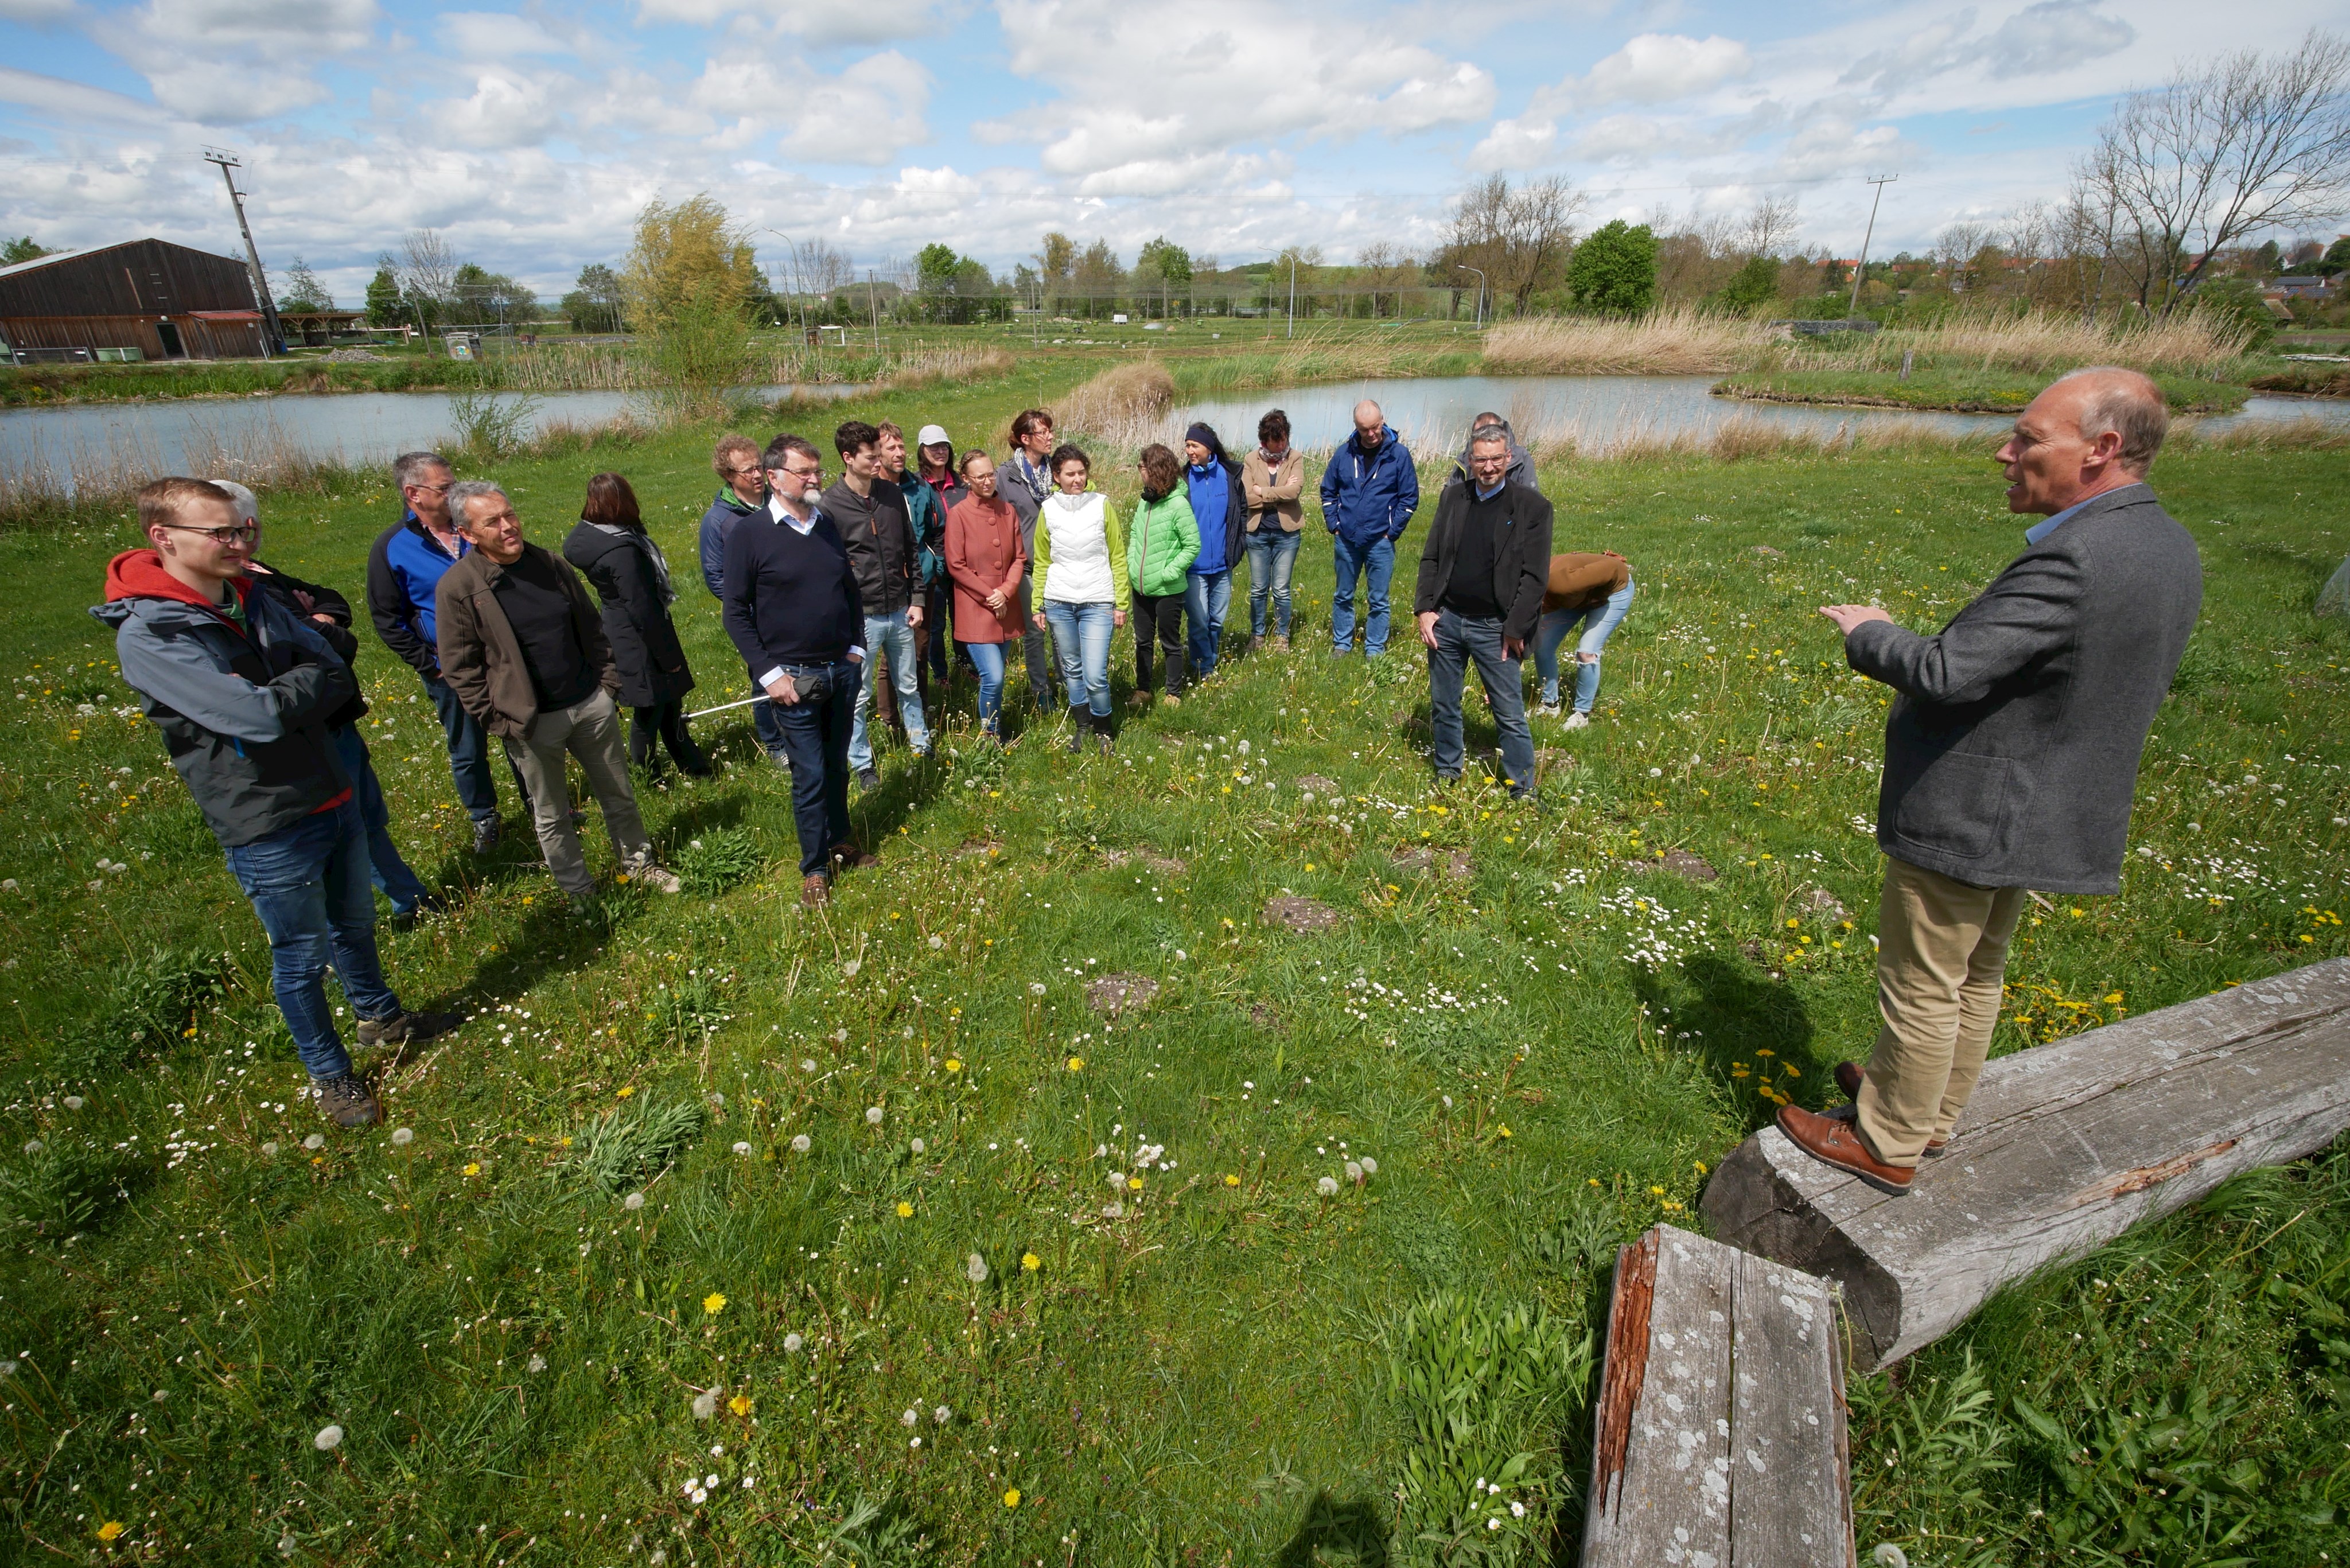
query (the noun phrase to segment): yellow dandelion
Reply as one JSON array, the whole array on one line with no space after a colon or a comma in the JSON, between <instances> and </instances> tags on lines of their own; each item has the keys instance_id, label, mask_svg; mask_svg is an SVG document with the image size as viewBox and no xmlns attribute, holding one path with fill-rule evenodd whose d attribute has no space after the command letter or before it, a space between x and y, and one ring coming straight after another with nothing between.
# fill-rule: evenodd
<instances>
[{"instance_id":1,"label":"yellow dandelion","mask_svg":"<svg viewBox=\"0 0 2350 1568\"><path fill-rule=\"evenodd\" d=\"M900 1200L896 1206L896 1211L899 1217L902 1219L910 1218L914 1211L910 1202Z\"/></svg>"},{"instance_id":2,"label":"yellow dandelion","mask_svg":"<svg viewBox=\"0 0 2350 1568\"><path fill-rule=\"evenodd\" d=\"M706 1314L714 1316L723 1312L728 1303L728 1299L723 1293L713 1292L704 1298L702 1304Z\"/></svg>"},{"instance_id":3,"label":"yellow dandelion","mask_svg":"<svg viewBox=\"0 0 2350 1568\"><path fill-rule=\"evenodd\" d=\"M1502 1138L1507 1139L1513 1136L1511 1129L1505 1124L1498 1126L1498 1136Z\"/></svg>"},{"instance_id":4,"label":"yellow dandelion","mask_svg":"<svg viewBox=\"0 0 2350 1568\"><path fill-rule=\"evenodd\" d=\"M1236 1174L1228 1173L1223 1179L1224 1185L1229 1188L1238 1188L1241 1184L1241 1178Z\"/></svg>"},{"instance_id":5,"label":"yellow dandelion","mask_svg":"<svg viewBox=\"0 0 2350 1568\"><path fill-rule=\"evenodd\" d=\"M1666 1189L1660 1185L1652 1185L1648 1190L1652 1196L1661 1197Z\"/></svg>"},{"instance_id":6,"label":"yellow dandelion","mask_svg":"<svg viewBox=\"0 0 2350 1568\"><path fill-rule=\"evenodd\" d=\"M1016 1509L1021 1501L1022 1495L1017 1488L1008 1489L1003 1495L1003 1506L1009 1509Z\"/></svg>"},{"instance_id":7,"label":"yellow dandelion","mask_svg":"<svg viewBox=\"0 0 2350 1568\"><path fill-rule=\"evenodd\" d=\"M1703 1161L1693 1161L1693 1168L1698 1175L1704 1176L1708 1171L1708 1168Z\"/></svg>"},{"instance_id":8,"label":"yellow dandelion","mask_svg":"<svg viewBox=\"0 0 2350 1568\"><path fill-rule=\"evenodd\" d=\"M1312 872L1317 868L1314 863L1306 863L1304 868L1308 872Z\"/></svg>"},{"instance_id":9,"label":"yellow dandelion","mask_svg":"<svg viewBox=\"0 0 2350 1568\"><path fill-rule=\"evenodd\" d=\"M627 1098L633 1095L634 1091L633 1085L624 1085L616 1091L616 1098Z\"/></svg>"},{"instance_id":10,"label":"yellow dandelion","mask_svg":"<svg viewBox=\"0 0 2350 1568\"><path fill-rule=\"evenodd\" d=\"M738 1417L747 1416L753 1408L754 1402L745 1395L738 1394L729 1401L729 1409Z\"/></svg>"},{"instance_id":11,"label":"yellow dandelion","mask_svg":"<svg viewBox=\"0 0 2350 1568\"><path fill-rule=\"evenodd\" d=\"M1066 1064L1066 1069L1073 1073L1081 1071L1085 1065L1084 1060L1080 1056L1072 1055L1067 1058Z\"/></svg>"},{"instance_id":12,"label":"yellow dandelion","mask_svg":"<svg viewBox=\"0 0 2350 1568\"><path fill-rule=\"evenodd\" d=\"M468 1162L463 1168L463 1174L467 1177L474 1177L480 1175L481 1166L475 1162Z\"/></svg>"},{"instance_id":13,"label":"yellow dandelion","mask_svg":"<svg viewBox=\"0 0 2350 1568\"><path fill-rule=\"evenodd\" d=\"M1035 1272L1041 1269L1041 1259L1032 1251L1022 1254L1021 1266L1024 1272Z\"/></svg>"},{"instance_id":14,"label":"yellow dandelion","mask_svg":"<svg viewBox=\"0 0 2350 1568\"><path fill-rule=\"evenodd\" d=\"M944 1064L945 1070L951 1074L959 1074L963 1064L958 1058L949 1057Z\"/></svg>"},{"instance_id":15,"label":"yellow dandelion","mask_svg":"<svg viewBox=\"0 0 2350 1568\"><path fill-rule=\"evenodd\" d=\"M120 1521L109 1520L101 1524L96 1533L100 1542L110 1543L124 1532L126 1526Z\"/></svg>"},{"instance_id":16,"label":"yellow dandelion","mask_svg":"<svg viewBox=\"0 0 2350 1568\"><path fill-rule=\"evenodd\" d=\"M1143 1189L1144 1183L1140 1177L1137 1176L1128 1178L1128 1185L1130 1190L1139 1191Z\"/></svg>"},{"instance_id":17,"label":"yellow dandelion","mask_svg":"<svg viewBox=\"0 0 2350 1568\"><path fill-rule=\"evenodd\" d=\"M1795 918L1789 918L1784 924L1790 929L1796 928L1799 924L1799 919Z\"/></svg>"},{"instance_id":18,"label":"yellow dandelion","mask_svg":"<svg viewBox=\"0 0 2350 1568\"><path fill-rule=\"evenodd\" d=\"M2119 1004L2124 1001L2123 992L2116 991L2104 996L2102 1000L2106 1004Z\"/></svg>"}]
</instances>

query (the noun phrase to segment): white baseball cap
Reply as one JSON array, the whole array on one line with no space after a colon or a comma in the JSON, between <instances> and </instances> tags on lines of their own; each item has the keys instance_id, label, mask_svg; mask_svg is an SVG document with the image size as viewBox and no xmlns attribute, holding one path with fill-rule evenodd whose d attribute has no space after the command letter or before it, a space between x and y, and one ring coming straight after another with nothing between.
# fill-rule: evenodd
<instances>
[{"instance_id":1,"label":"white baseball cap","mask_svg":"<svg viewBox=\"0 0 2350 1568\"><path fill-rule=\"evenodd\" d=\"M918 446L927 446L934 444L951 444L948 433L942 427L935 424L929 424L922 427L918 433L917 441Z\"/></svg>"}]
</instances>

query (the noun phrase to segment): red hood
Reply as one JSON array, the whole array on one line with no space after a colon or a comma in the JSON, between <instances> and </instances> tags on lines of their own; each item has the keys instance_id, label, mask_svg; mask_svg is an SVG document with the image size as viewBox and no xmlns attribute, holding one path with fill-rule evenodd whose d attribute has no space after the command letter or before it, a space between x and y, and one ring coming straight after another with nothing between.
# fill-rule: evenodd
<instances>
[{"instance_id":1,"label":"red hood","mask_svg":"<svg viewBox=\"0 0 2350 1568\"><path fill-rule=\"evenodd\" d=\"M109 602L130 597L158 597L180 601L217 612L219 607L198 591L172 576L165 570L156 551L150 547L124 551L109 560L106 578L106 597ZM242 603L249 593L251 583L247 576L232 579Z\"/></svg>"}]
</instances>

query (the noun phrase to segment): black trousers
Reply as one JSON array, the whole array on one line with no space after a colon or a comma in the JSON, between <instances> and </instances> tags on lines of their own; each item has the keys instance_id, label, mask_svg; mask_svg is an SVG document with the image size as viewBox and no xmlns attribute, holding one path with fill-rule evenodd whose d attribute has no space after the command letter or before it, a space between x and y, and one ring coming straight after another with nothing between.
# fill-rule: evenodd
<instances>
[{"instance_id":1,"label":"black trousers","mask_svg":"<svg viewBox=\"0 0 2350 1568\"><path fill-rule=\"evenodd\" d=\"M1154 629L1165 669L1165 692L1180 697L1183 688L1187 659L1183 628L1185 597L1181 592L1164 596L1148 596L1138 591L1131 594L1131 628L1135 639L1138 691L1149 692L1153 684L1153 643Z\"/></svg>"},{"instance_id":2,"label":"black trousers","mask_svg":"<svg viewBox=\"0 0 2350 1568\"><path fill-rule=\"evenodd\" d=\"M672 699L656 705L634 707L629 749L630 763L655 775L660 772L660 748L664 743L681 771L698 776L710 773L710 764L686 731L683 699Z\"/></svg>"}]
</instances>

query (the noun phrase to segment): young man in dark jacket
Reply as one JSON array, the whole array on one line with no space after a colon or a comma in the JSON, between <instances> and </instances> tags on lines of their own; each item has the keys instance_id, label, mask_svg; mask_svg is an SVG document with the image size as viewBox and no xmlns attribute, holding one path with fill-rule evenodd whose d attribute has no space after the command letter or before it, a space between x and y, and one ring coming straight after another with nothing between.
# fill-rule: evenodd
<instances>
[{"instance_id":1,"label":"young man in dark jacket","mask_svg":"<svg viewBox=\"0 0 2350 1568\"><path fill-rule=\"evenodd\" d=\"M547 550L526 542L508 497L493 483L468 480L452 487L448 503L473 549L442 578L435 594L439 655L449 683L469 712L504 743L509 762L531 787L535 829L547 867L577 913L598 913L594 877L586 864L566 791L567 757L578 759L620 864L620 874L665 894L679 891L678 877L656 865L629 780L615 696L620 682L597 608L574 568Z\"/></svg>"},{"instance_id":2,"label":"young man in dark jacket","mask_svg":"<svg viewBox=\"0 0 2350 1568\"><path fill-rule=\"evenodd\" d=\"M902 490L882 475L879 431L868 423L849 421L837 428L834 443L846 469L843 477L822 493L821 507L842 540L858 583L865 622L860 641L866 651L847 757L861 788L877 789L880 781L869 736L877 660L885 660L914 755L928 756L931 745L917 671L915 630L924 619L917 594L917 543Z\"/></svg>"},{"instance_id":3,"label":"young man in dark jacket","mask_svg":"<svg viewBox=\"0 0 2350 1568\"><path fill-rule=\"evenodd\" d=\"M1377 658L1384 652L1389 630L1389 593L1397 545L1420 503L1418 475L1412 458L1397 435L1386 426L1380 405L1366 399L1354 410L1355 434L1332 455L1321 480L1320 497L1326 526L1334 536L1335 588L1332 613L1333 652L1338 656L1351 652L1356 622L1354 602L1358 577L1366 584L1367 611L1364 642L1366 655Z\"/></svg>"},{"instance_id":4,"label":"young man in dark jacket","mask_svg":"<svg viewBox=\"0 0 2350 1568\"><path fill-rule=\"evenodd\" d=\"M271 940L274 992L323 1113L344 1127L376 1122L380 1109L338 1034L323 981L331 965L358 1019L362 1046L419 1043L457 1026L455 1013L410 1013L384 981L375 940L366 827L328 724L359 695L351 671L313 628L255 586L247 571L255 534L224 490L198 479L163 478L142 488L138 511L151 547L119 554L107 569L107 600L91 613L115 629L118 659L228 860Z\"/></svg>"},{"instance_id":5,"label":"young man in dark jacket","mask_svg":"<svg viewBox=\"0 0 2350 1568\"><path fill-rule=\"evenodd\" d=\"M712 462L722 483L700 524L698 540L701 572L709 593L723 601L723 570L726 538L740 520L759 514L766 504L766 488L757 444L745 436L729 433L717 442ZM781 727L769 702L754 702L751 709L754 731L771 763L788 767Z\"/></svg>"},{"instance_id":6,"label":"young man in dark jacket","mask_svg":"<svg viewBox=\"0 0 2350 1568\"><path fill-rule=\"evenodd\" d=\"M730 639L777 709L793 758L793 805L802 855L803 904L819 908L829 901L830 877L837 866L873 864L851 841L847 807L849 741L867 622L858 581L840 534L817 504L822 468L817 449L799 436L777 435L763 454L772 498L765 512L736 527L728 539L724 620Z\"/></svg>"},{"instance_id":7,"label":"young man in dark jacket","mask_svg":"<svg viewBox=\"0 0 2350 1568\"><path fill-rule=\"evenodd\" d=\"M1807 1154L1892 1195L1908 1191L1921 1158L1942 1155L1972 1094L2001 1010L2005 957L2029 888L2077 896L2117 893L2139 757L2200 612L2201 566L2194 537L2165 511L2145 478L2168 431L2162 390L2138 371L2094 368L2061 377L2027 406L2001 452L2010 512L2047 514L2024 533L2026 549L1981 594L1931 637L1908 630L1875 606L1822 606L1842 634L1848 665L1892 688L1877 827L1885 867L1877 929L1880 1032L1866 1064L1838 1063L1834 1077L1854 1102L1846 1121L1788 1105L1778 1112L1779 1129Z\"/></svg>"},{"instance_id":8,"label":"young man in dark jacket","mask_svg":"<svg viewBox=\"0 0 2350 1568\"><path fill-rule=\"evenodd\" d=\"M1513 799L1531 799L1535 792L1535 759L1524 711L1522 670L1525 647L1535 629L1547 582L1553 531L1553 506L1537 491L1507 482L1511 443L1499 430L1486 430L1471 442L1471 483L1443 491L1420 560L1414 606L1421 639L1429 649L1433 765L1440 780L1460 778L1464 756L1461 698L1466 663L1473 658L1497 728L1504 778Z\"/></svg>"},{"instance_id":9,"label":"young man in dark jacket","mask_svg":"<svg viewBox=\"0 0 2350 1568\"><path fill-rule=\"evenodd\" d=\"M439 578L470 549L451 520L447 497L454 480L450 465L435 452L403 453L393 462L393 474L405 504L401 522L379 536L371 547L368 570L368 597L372 620L384 643L417 671L442 724L458 795L473 823L475 854L488 854L498 842L500 832L497 796L487 735L442 680L436 649L435 594ZM515 780L526 809L531 804L518 772Z\"/></svg>"}]
</instances>

